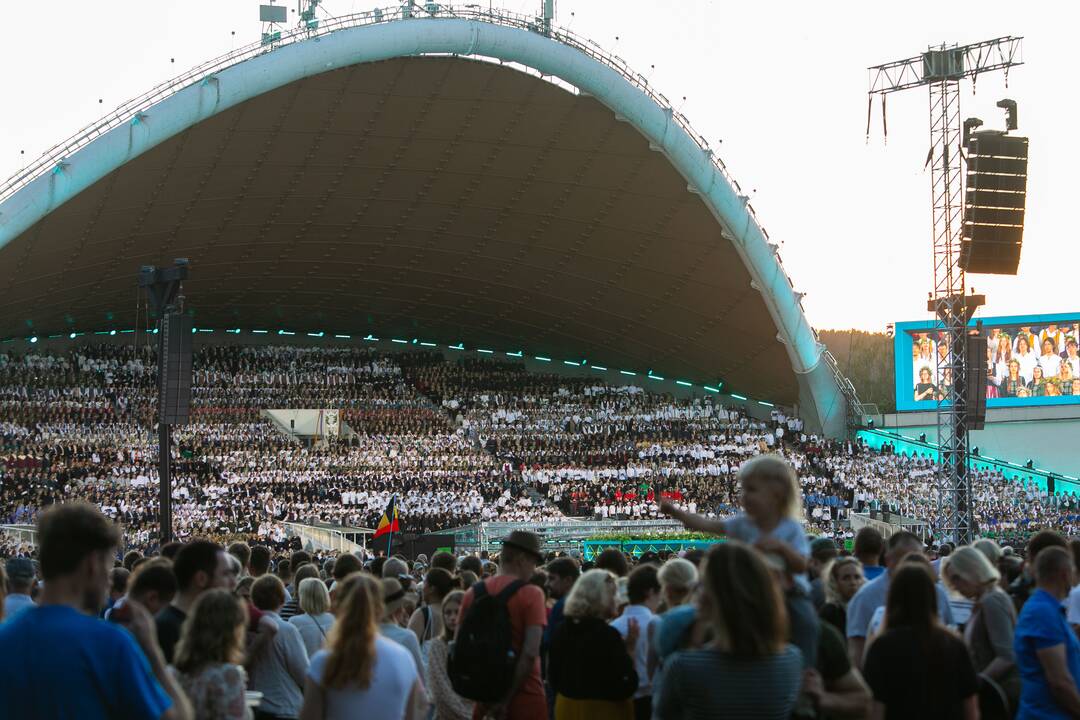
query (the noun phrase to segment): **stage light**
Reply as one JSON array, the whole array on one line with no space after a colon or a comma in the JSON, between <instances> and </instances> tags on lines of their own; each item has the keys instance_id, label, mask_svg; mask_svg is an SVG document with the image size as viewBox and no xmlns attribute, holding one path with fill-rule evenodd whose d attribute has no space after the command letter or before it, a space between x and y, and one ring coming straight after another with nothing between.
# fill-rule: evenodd
<instances>
[{"instance_id":1,"label":"stage light","mask_svg":"<svg viewBox=\"0 0 1080 720\"><path fill-rule=\"evenodd\" d=\"M36 343L38 340L37 336L33 336L29 338L30 343Z\"/></svg>"}]
</instances>

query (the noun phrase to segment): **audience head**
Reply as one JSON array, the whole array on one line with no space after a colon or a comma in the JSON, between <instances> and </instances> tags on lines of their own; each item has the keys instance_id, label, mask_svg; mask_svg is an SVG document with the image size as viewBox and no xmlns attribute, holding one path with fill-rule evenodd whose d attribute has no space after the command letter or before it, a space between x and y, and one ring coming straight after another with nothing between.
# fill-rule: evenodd
<instances>
[{"instance_id":1,"label":"audience head","mask_svg":"<svg viewBox=\"0 0 1080 720\"><path fill-rule=\"evenodd\" d=\"M293 575L291 561L288 559L282 559L278 561L276 568L276 576L285 584L291 584Z\"/></svg>"},{"instance_id":2,"label":"audience head","mask_svg":"<svg viewBox=\"0 0 1080 720\"><path fill-rule=\"evenodd\" d=\"M132 571L135 563L143 557L142 553L136 550L129 550L124 556L122 564L125 569Z\"/></svg>"},{"instance_id":3,"label":"audience head","mask_svg":"<svg viewBox=\"0 0 1080 720\"><path fill-rule=\"evenodd\" d=\"M181 673L194 674L209 665L221 663L239 664L243 659L244 633L248 617L246 610L241 601L227 589L211 589L199 595L182 627L182 633L175 651L174 665Z\"/></svg>"},{"instance_id":4,"label":"audience head","mask_svg":"<svg viewBox=\"0 0 1080 720\"><path fill-rule=\"evenodd\" d=\"M443 598L442 605L442 616L444 627L443 638L448 641L452 640L455 636L458 624L458 617L465 593L463 590L453 590Z\"/></svg>"},{"instance_id":5,"label":"audience head","mask_svg":"<svg viewBox=\"0 0 1080 720\"><path fill-rule=\"evenodd\" d=\"M311 555L307 551L301 550L297 550L292 553L289 559L289 567L293 573L294 571L302 565L311 562Z\"/></svg>"},{"instance_id":6,"label":"audience head","mask_svg":"<svg viewBox=\"0 0 1080 720\"><path fill-rule=\"evenodd\" d=\"M332 576L335 580L339 581L352 574L363 570L363 563L357 556L350 553L346 553L338 557L334 563Z\"/></svg>"},{"instance_id":7,"label":"audience head","mask_svg":"<svg viewBox=\"0 0 1080 720\"><path fill-rule=\"evenodd\" d=\"M608 570L600 569L592 569L582 574L571 590L567 598L564 610L565 616L569 618L594 618L606 621L617 616L616 601L616 576Z\"/></svg>"},{"instance_id":8,"label":"audience head","mask_svg":"<svg viewBox=\"0 0 1080 720\"><path fill-rule=\"evenodd\" d=\"M432 605L441 603L444 599L456 586L456 581L449 571L436 567L429 570L424 580L423 590L424 600L426 604Z\"/></svg>"},{"instance_id":9,"label":"audience head","mask_svg":"<svg viewBox=\"0 0 1080 720\"><path fill-rule=\"evenodd\" d=\"M600 553L596 558L595 563L595 568L610 571L617 577L625 577L629 572L629 564L625 555L622 551L616 548L607 548Z\"/></svg>"},{"instance_id":10,"label":"audience head","mask_svg":"<svg viewBox=\"0 0 1080 720\"><path fill-rule=\"evenodd\" d=\"M921 540L911 532L905 531L899 531L889 537L885 557L885 564L891 570L896 567L908 556L912 554L923 554L924 546Z\"/></svg>"},{"instance_id":11,"label":"audience head","mask_svg":"<svg viewBox=\"0 0 1080 720\"><path fill-rule=\"evenodd\" d=\"M755 519L777 516L798 517L801 513L801 492L794 469L785 459L776 454L763 454L755 457L745 462L740 466L737 477L741 491L741 503L748 516Z\"/></svg>"},{"instance_id":12,"label":"audience head","mask_svg":"<svg viewBox=\"0 0 1080 720\"><path fill-rule=\"evenodd\" d=\"M248 569L252 550L250 546L245 542L241 541L231 543L228 547L227 552L232 556L236 558L239 563L241 570L237 577L239 577L246 573Z\"/></svg>"},{"instance_id":13,"label":"audience head","mask_svg":"<svg viewBox=\"0 0 1080 720\"><path fill-rule=\"evenodd\" d=\"M979 549L973 546L962 546L950 554L942 563L942 578L950 588L967 598L975 600L994 587L1000 581L1000 574L998 570Z\"/></svg>"},{"instance_id":14,"label":"audience head","mask_svg":"<svg viewBox=\"0 0 1080 720\"><path fill-rule=\"evenodd\" d=\"M817 575L821 575L823 568L838 556L838 550L834 541L830 538L817 538L810 544L811 554L809 564L811 570Z\"/></svg>"},{"instance_id":15,"label":"audience head","mask_svg":"<svg viewBox=\"0 0 1080 720\"><path fill-rule=\"evenodd\" d=\"M177 554L183 545L177 541L171 541L161 546L160 555L165 558L174 561Z\"/></svg>"},{"instance_id":16,"label":"audience head","mask_svg":"<svg viewBox=\"0 0 1080 720\"><path fill-rule=\"evenodd\" d=\"M466 589L470 588L480 581L480 578L472 570L464 570L459 572L459 577L462 587Z\"/></svg>"},{"instance_id":17,"label":"audience head","mask_svg":"<svg viewBox=\"0 0 1080 720\"><path fill-rule=\"evenodd\" d=\"M129 598L143 605L154 616L172 601L177 591L177 581L170 561L164 558L154 558L140 565L130 578L127 593Z\"/></svg>"},{"instance_id":18,"label":"audience head","mask_svg":"<svg viewBox=\"0 0 1080 720\"><path fill-rule=\"evenodd\" d=\"M299 607L304 613L310 616L318 616L329 611L330 605L330 597L325 583L319 577L309 577L300 580L298 585Z\"/></svg>"},{"instance_id":19,"label":"audience head","mask_svg":"<svg viewBox=\"0 0 1080 720\"><path fill-rule=\"evenodd\" d=\"M556 600L565 597L581 574L580 569L576 561L566 556L549 561L545 567L547 572L547 589L548 596Z\"/></svg>"},{"instance_id":20,"label":"audience head","mask_svg":"<svg viewBox=\"0 0 1080 720\"><path fill-rule=\"evenodd\" d=\"M36 574L33 561L27 558L12 558L6 561L6 575L7 579L6 588L12 593L30 595L35 583Z\"/></svg>"},{"instance_id":21,"label":"audience head","mask_svg":"<svg viewBox=\"0 0 1080 720\"><path fill-rule=\"evenodd\" d=\"M130 571L123 567L114 567L110 573L110 597L114 600L118 599L126 593L128 581L131 574Z\"/></svg>"},{"instance_id":22,"label":"audience head","mask_svg":"<svg viewBox=\"0 0 1080 720\"><path fill-rule=\"evenodd\" d=\"M175 556L173 568L177 581L179 593L193 598L208 589L228 587L230 583L231 567L226 553L218 544L205 540L196 540L182 546Z\"/></svg>"},{"instance_id":23,"label":"audience head","mask_svg":"<svg viewBox=\"0 0 1080 720\"><path fill-rule=\"evenodd\" d=\"M459 571L472 571L478 578L483 572L483 564L481 559L474 555L469 555L462 558L458 565Z\"/></svg>"},{"instance_id":24,"label":"audience head","mask_svg":"<svg viewBox=\"0 0 1080 720\"><path fill-rule=\"evenodd\" d=\"M383 607L382 622L403 626L408 618L405 606L405 598L406 592L400 581L394 578L383 577L382 582L382 595Z\"/></svg>"},{"instance_id":25,"label":"audience head","mask_svg":"<svg viewBox=\"0 0 1080 720\"><path fill-rule=\"evenodd\" d=\"M658 578L658 572L656 566L651 564L644 564L635 568L628 576L627 591L629 603L633 605L644 605L655 611L661 601L661 588Z\"/></svg>"},{"instance_id":26,"label":"audience head","mask_svg":"<svg viewBox=\"0 0 1080 720\"><path fill-rule=\"evenodd\" d=\"M989 560L991 564L997 567L1003 555L1003 551L995 540L987 538L976 540L972 545L973 547L981 552Z\"/></svg>"},{"instance_id":27,"label":"audience head","mask_svg":"<svg viewBox=\"0 0 1080 720\"><path fill-rule=\"evenodd\" d=\"M281 579L274 575L267 574L256 579L251 588L251 601L258 610L277 613L285 603L285 588Z\"/></svg>"},{"instance_id":28,"label":"audience head","mask_svg":"<svg viewBox=\"0 0 1080 720\"><path fill-rule=\"evenodd\" d=\"M308 563L299 567L294 574L293 581L293 587L298 589L300 584L306 579L314 578L319 579L321 578L318 567L313 563Z\"/></svg>"},{"instance_id":29,"label":"audience head","mask_svg":"<svg viewBox=\"0 0 1080 720\"><path fill-rule=\"evenodd\" d=\"M784 603L779 587L762 556L754 549L738 541L730 541L713 546L706 556L700 603L702 617L711 621L717 647L739 658L756 658L775 654L781 651L786 644L788 621Z\"/></svg>"},{"instance_id":30,"label":"audience head","mask_svg":"<svg viewBox=\"0 0 1080 720\"><path fill-rule=\"evenodd\" d=\"M1034 566L1041 551L1050 547L1058 547L1064 549L1068 547L1065 538L1058 533L1052 530L1040 530L1030 537L1026 547L1026 563L1030 566Z\"/></svg>"},{"instance_id":31,"label":"audience head","mask_svg":"<svg viewBox=\"0 0 1080 720\"><path fill-rule=\"evenodd\" d=\"M239 597L248 602L251 602L251 589L256 579L256 577L252 575L248 575L240 579L234 592Z\"/></svg>"},{"instance_id":32,"label":"audience head","mask_svg":"<svg viewBox=\"0 0 1080 720\"><path fill-rule=\"evenodd\" d=\"M120 529L96 508L84 501L54 505L42 514L38 524L38 554L42 578L48 586L59 587L84 611L96 614L107 601L109 586L109 575L113 565L115 553L121 542Z\"/></svg>"},{"instance_id":33,"label":"audience head","mask_svg":"<svg viewBox=\"0 0 1080 720\"><path fill-rule=\"evenodd\" d=\"M444 569L451 574L455 572L457 563L456 558L450 553L444 550L435 553L431 559L431 567Z\"/></svg>"},{"instance_id":34,"label":"audience head","mask_svg":"<svg viewBox=\"0 0 1080 720\"><path fill-rule=\"evenodd\" d=\"M881 562L881 557L885 546L883 537L877 529L868 526L860 529L855 535L853 553L856 558L865 566L879 566Z\"/></svg>"},{"instance_id":35,"label":"audience head","mask_svg":"<svg viewBox=\"0 0 1080 720\"><path fill-rule=\"evenodd\" d=\"M1072 557L1066 549L1057 545L1049 545L1044 547L1038 552L1034 568L1037 586L1054 596L1059 600L1063 600L1067 597L1072 586L1075 575Z\"/></svg>"},{"instance_id":36,"label":"audience head","mask_svg":"<svg viewBox=\"0 0 1080 720\"><path fill-rule=\"evenodd\" d=\"M261 545L256 545L251 548L249 561L250 573L252 576L259 577L269 572L271 557L271 553L268 547Z\"/></svg>"},{"instance_id":37,"label":"audience head","mask_svg":"<svg viewBox=\"0 0 1080 720\"><path fill-rule=\"evenodd\" d=\"M865 581L862 565L856 557L840 557L830 563L823 572L826 600L845 607Z\"/></svg>"},{"instance_id":38,"label":"audience head","mask_svg":"<svg viewBox=\"0 0 1080 720\"><path fill-rule=\"evenodd\" d=\"M375 662L375 646L382 607L383 584L365 573L354 573L343 581L336 620L327 637L328 658L326 662L322 685L327 688L342 689L348 687L364 689L370 686Z\"/></svg>"},{"instance_id":39,"label":"audience head","mask_svg":"<svg viewBox=\"0 0 1080 720\"><path fill-rule=\"evenodd\" d=\"M409 574L409 569L407 563L402 559L395 557L390 557L384 564L382 568L382 578L389 578L400 579L401 576Z\"/></svg>"},{"instance_id":40,"label":"audience head","mask_svg":"<svg viewBox=\"0 0 1080 720\"><path fill-rule=\"evenodd\" d=\"M927 634L938 625L937 595L934 580L928 563L910 562L903 562L899 567L895 568L891 577L886 606L885 617L886 628L890 629L909 627L921 634Z\"/></svg>"},{"instance_id":41,"label":"audience head","mask_svg":"<svg viewBox=\"0 0 1080 720\"><path fill-rule=\"evenodd\" d=\"M658 580L660 584L663 601L669 609L689 602L691 596L698 583L699 574L696 565L683 558L672 558L663 565L658 572Z\"/></svg>"},{"instance_id":42,"label":"audience head","mask_svg":"<svg viewBox=\"0 0 1080 720\"><path fill-rule=\"evenodd\" d=\"M504 574L513 576L527 582L531 579L538 564L543 561L540 538L536 533L522 530L514 530L503 540L502 549L499 556L500 572Z\"/></svg>"}]
</instances>

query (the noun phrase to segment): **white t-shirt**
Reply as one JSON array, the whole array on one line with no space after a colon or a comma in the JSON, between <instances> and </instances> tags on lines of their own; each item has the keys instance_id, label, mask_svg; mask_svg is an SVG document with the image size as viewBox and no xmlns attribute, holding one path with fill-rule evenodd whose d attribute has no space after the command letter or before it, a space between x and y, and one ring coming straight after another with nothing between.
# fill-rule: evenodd
<instances>
[{"instance_id":1,"label":"white t-shirt","mask_svg":"<svg viewBox=\"0 0 1080 720\"><path fill-rule=\"evenodd\" d=\"M1080 584L1077 584L1070 592L1064 604L1067 612L1067 621L1071 624L1076 625L1080 625Z\"/></svg>"},{"instance_id":2,"label":"white t-shirt","mask_svg":"<svg viewBox=\"0 0 1080 720\"><path fill-rule=\"evenodd\" d=\"M409 653L395 642L380 635L375 638L376 661L372 672L371 683L367 689L325 689L325 720L349 720L360 717L404 718L411 691L418 678L415 663ZM315 654L308 669L308 676L321 686L329 651L323 650Z\"/></svg>"}]
</instances>

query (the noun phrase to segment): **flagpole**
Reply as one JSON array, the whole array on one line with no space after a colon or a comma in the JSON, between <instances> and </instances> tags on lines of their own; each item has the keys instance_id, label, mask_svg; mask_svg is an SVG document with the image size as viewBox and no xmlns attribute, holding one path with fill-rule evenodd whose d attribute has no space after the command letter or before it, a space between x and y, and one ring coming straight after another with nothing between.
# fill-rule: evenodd
<instances>
[{"instance_id":1,"label":"flagpole","mask_svg":"<svg viewBox=\"0 0 1080 720\"><path fill-rule=\"evenodd\" d=\"M393 535L394 517L388 518L390 530L388 540L386 555L388 559L391 557L391 551ZM392 497L393 508L392 512L395 517L397 515L396 498L396 492Z\"/></svg>"}]
</instances>

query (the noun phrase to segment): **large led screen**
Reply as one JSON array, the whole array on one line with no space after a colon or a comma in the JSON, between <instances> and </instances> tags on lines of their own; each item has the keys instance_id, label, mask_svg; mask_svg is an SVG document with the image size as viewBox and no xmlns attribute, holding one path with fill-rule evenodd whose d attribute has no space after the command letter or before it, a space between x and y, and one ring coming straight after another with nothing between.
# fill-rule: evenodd
<instances>
[{"instance_id":1,"label":"large led screen","mask_svg":"<svg viewBox=\"0 0 1080 720\"><path fill-rule=\"evenodd\" d=\"M1066 314L981 318L985 345L987 407L1001 407L1080 403L1080 354L1077 349L1080 338L1080 313ZM894 340L895 354L897 410L931 410L952 382L950 370L944 366L949 352L948 343L932 321L896 323Z\"/></svg>"}]
</instances>

